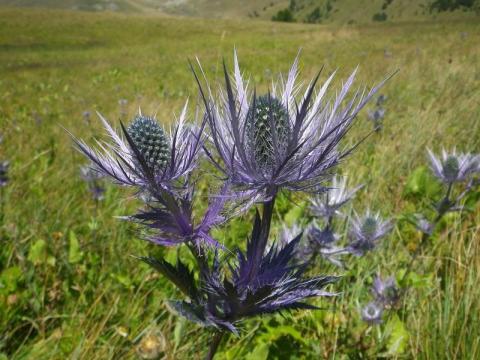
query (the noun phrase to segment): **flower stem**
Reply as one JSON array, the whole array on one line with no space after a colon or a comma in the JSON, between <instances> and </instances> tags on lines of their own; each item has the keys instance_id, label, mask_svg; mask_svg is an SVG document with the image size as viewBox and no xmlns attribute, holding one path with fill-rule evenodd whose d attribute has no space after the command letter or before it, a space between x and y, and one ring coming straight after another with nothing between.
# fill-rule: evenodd
<instances>
[{"instance_id":1,"label":"flower stem","mask_svg":"<svg viewBox=\"0 0 480 360\"><path fill-rule=\"evenodd\" d=\"M214 336L210 345L209 351L206 357L205 356L205 360L211 360L213 359L218 348L222 340L223 336L225 333L222 331L220 331Z\"/></svg>"},{"instance_id":2,"label":"flower stem","mask_svg":"<svg viewBox=\"0 0 480 360\"><path fill-rule=\"evenodd\" d=\"M267 244L271 226L271 223L273 212L275 200L275 196L273 196L271 200L267 202L263 205L263 209L261 225L261 242L263 250L265 249ZM262 254L263 256L263 251Z\"/></svg>"},{"instance_id":3,"label":"flower stem","mask_svg":"<svg viewBox=\"0 0 480 360\"><path fill-rule=\"evenodd\" d=\"M452 185L451 182L448 186L445 197L442 200L438 209L437 214L435 218L432 223L431 230L430 232L423 232L422 237L420 243L413 254L406 271L402 277L399 283L403 283L412 270L413 264L423 248L430 238L436 226L451 207L450 197L452 189Z\"/></svg>"}]
</instances>

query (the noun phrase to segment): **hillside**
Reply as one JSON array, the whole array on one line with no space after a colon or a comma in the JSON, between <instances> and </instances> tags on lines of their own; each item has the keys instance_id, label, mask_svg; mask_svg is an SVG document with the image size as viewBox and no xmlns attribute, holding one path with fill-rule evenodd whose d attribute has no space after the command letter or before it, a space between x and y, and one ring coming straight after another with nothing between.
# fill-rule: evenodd
<instances>
[{"instance_id":1,"label":"hillside","mask_svg":"<svg viewBox=\"0 0 480 360\"><path fill-rule=\"evenodd\" d=\"M377 21L428 20L442 18L465 18L480 15L480 0L256 0L239 1L235 0L61 0L0 0L0 5L48 7L92 11L111 11L165 14L211 18L257 18L270 21L274 17L282 21L289 21L319 23L363 23Z\"/></svg>"}]
</instances>

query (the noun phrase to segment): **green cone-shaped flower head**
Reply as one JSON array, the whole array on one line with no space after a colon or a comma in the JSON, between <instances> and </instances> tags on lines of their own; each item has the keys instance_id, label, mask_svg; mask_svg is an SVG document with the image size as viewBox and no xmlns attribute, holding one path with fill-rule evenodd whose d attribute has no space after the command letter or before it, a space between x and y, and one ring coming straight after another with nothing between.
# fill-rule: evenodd
<instances>
[{"instance_id":1,"label":"green cone-shaped flower head","mask_svg":"<svg viewBox=\"0 0 480 360\"><path fill-rule=\"evenodd\" d=\"M152 117L141 115L137 115L129 126L127 131L130 136L147 163L152 167L155 172L162 171L165 169L168 164L170 156L170 146L166 135L161 125Z\"/></svg>"},{"instance_id":2,"label":"green cone-shaped flower head","mask_svg":"<svg viewBox=\"0 0 480 360\"><path fill-rule=\"evenodd\" d=\"M375 233L376 234L378 222L374 217L369 216L364 219L361 229L362 234L366 237L369 238L374 237Z\"/></svg>"},{"instance_id":3,"label":"green cone-shaped flower head","mask_svg":"<svg viewBox=\"0 0 480 360\"><path fill-rule=\"evenodd\" d=\"M263 168L271 168L275 163L275 158L278 156L282 157L286 153L291 129L287 110L279 100L269 95L263 95L255 99L255 103L251 105L247 116L246 131L246 135L248 147L253 154L258 165Z\"/></svg>"},{"instance_id":4,"label":"green cone-shaped flower head","mask_svg":"<svg viewBox=\"0 0 480 360\"><path fill-rule=\"evenodd\" d=\"M459 173L460 168L458 158L455 156L449 155L446 159L443 164L443 172L446 178L451 179L456 179Z\"/></svg>"}]
</instances>

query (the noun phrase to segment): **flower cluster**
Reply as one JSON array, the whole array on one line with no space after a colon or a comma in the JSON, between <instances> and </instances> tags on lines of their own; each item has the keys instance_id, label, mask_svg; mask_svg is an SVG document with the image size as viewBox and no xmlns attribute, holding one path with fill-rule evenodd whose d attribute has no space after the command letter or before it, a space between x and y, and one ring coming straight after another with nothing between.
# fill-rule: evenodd
<instances>
[{"instance_id":1,"label":"flower cluster","mask_svg":"<svg viewBox=\"0 0 480 360\"><path fill-rule=\"evenodd\" d=\"M298 82L298 58L294 63L286 79L281 78L266 94L258 95L248 89L248 82L244 82L235 53L233 79L224 65L225 89L214 93L209 85L203 85L193 68L205 109L201 124L187 123L187 104L169 132L153 117L140 113L128 124L121 124L121 132L115 131L104 117L100 117L110 139L92 148L82 140L73 138L77 147L92 163L93 173L112 179L116 184L133 187L144 204L140 210L127 218L146 226L150 230L146 239L158 245L168 246L181 245L187 246L196 261L197 274L179 259L174 265L161 258L140 257L173 283L184 295L186 299L170 301L171 308L181 315L199 324L217 329L220 336L225 332L238 333L238 324L242 319L262 314L303 309L313 309L317 307L306 302L308 298L335 295L325 288L337 280L336 276L306 276L310 258L298 255L302 252L300 228L285 232L279 246L269 241L276 197L280 190L299 191L322 195L314 201L312 208L320 216L331 218L340 214L339 208L354 196L359 187L349 191L345 190L345 181L334 178L331 192L328 183L338 164L356 147L342 148L341 141L351 127L356 116L383 83L367 91L360 89L350 94L356 73L356 69L336 93L329 93L334 74L317 90L318 75L303 92ZM260 204L262 211L256 213L253 229L245 251L239 246L232 252L212 236L211 229L225 222L232 214L232 206L244 211L254 204ZM210 194L210 201L203 214L196 214L194 176L202 154L224 175L218 192ZM388 225L367 223L367 227L354 228L353 235L361 237L341 251L367 251L386 231ZM335 261L337 236L329 226L322 230L311 228L308 233L310 241L318 244L322 255ZM214 353L219 341L216 336L209 353Z\"/></svg>"}]
</instances>

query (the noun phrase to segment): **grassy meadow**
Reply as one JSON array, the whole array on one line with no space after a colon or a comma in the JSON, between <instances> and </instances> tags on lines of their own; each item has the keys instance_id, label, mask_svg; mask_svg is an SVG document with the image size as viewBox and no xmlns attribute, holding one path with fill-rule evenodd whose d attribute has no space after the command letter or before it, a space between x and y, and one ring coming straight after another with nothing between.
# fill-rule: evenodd
<instances>
[{"instance_id":1,"label":"grassy meadow","mask_svg":"<svg viewBox=\"0 0 480 360\"><path fill-rule=\"evenodd\" d=\"M85 160L75 150L64 128L90 141L102 131L96 110L118 125L132 117L140 106L145 113L157 113L160 120L169 123L188 97L192 116L199 96L187 61L198 56L209 78L221 80L222 58L231 68L233 48L237 48L241 65L259 90L264 89L279 72L286 72L301 47L301 78L308 79L324 67L321 80L337 68L336 86L359 64L358 84L372 85L397 70L399 71L380 92L388 96L383 130L370 136L340 168L341 173L349 176L350 184L366 184L352 204L359 211L370 208L396 220L395 229L376 251L363 258L349 258L347 271L319 263L319 271L344 275L334 289L342 293L334 300L314 300L323 310L264 317L246 322L240 338L231 337L220 348L217 359L368 359L373 358L480 359L480 210L478 206L465 213L448 215L414 265L414 270L402 285L410 288L399 309L391 313L380 326L369 327L360 320L359 307L369 300L371 280L376 273L401 277L422 236L406 219L407 215L429 208L424 195L435 195L435 188L428 178L426 148L480 152L480 22L476 19L460 21L388 23L352 26L288 24L243 20L213 20L159 16L72 12L57 10L0 8L0 134L0 160L10 160L10 182L2 190L3 212L0 225L0 359L135 359L139 358L202 359L211 333L170 313L163 300L180 296L171 285L132 256L158 252L173 260L176 250L160 249L139 239L135 227L115 217L131 213L139 205L133 197L108 184L105 199L96 204L78 173ZM294 201L280 199L274 223L276 232L282 224L304 220L305 198L296 195ZM252 212L216 231L227 245L242 244L250 229ZM364 109L344 145L353 144L373 128Z\"/></svg>"}]
</instances>

